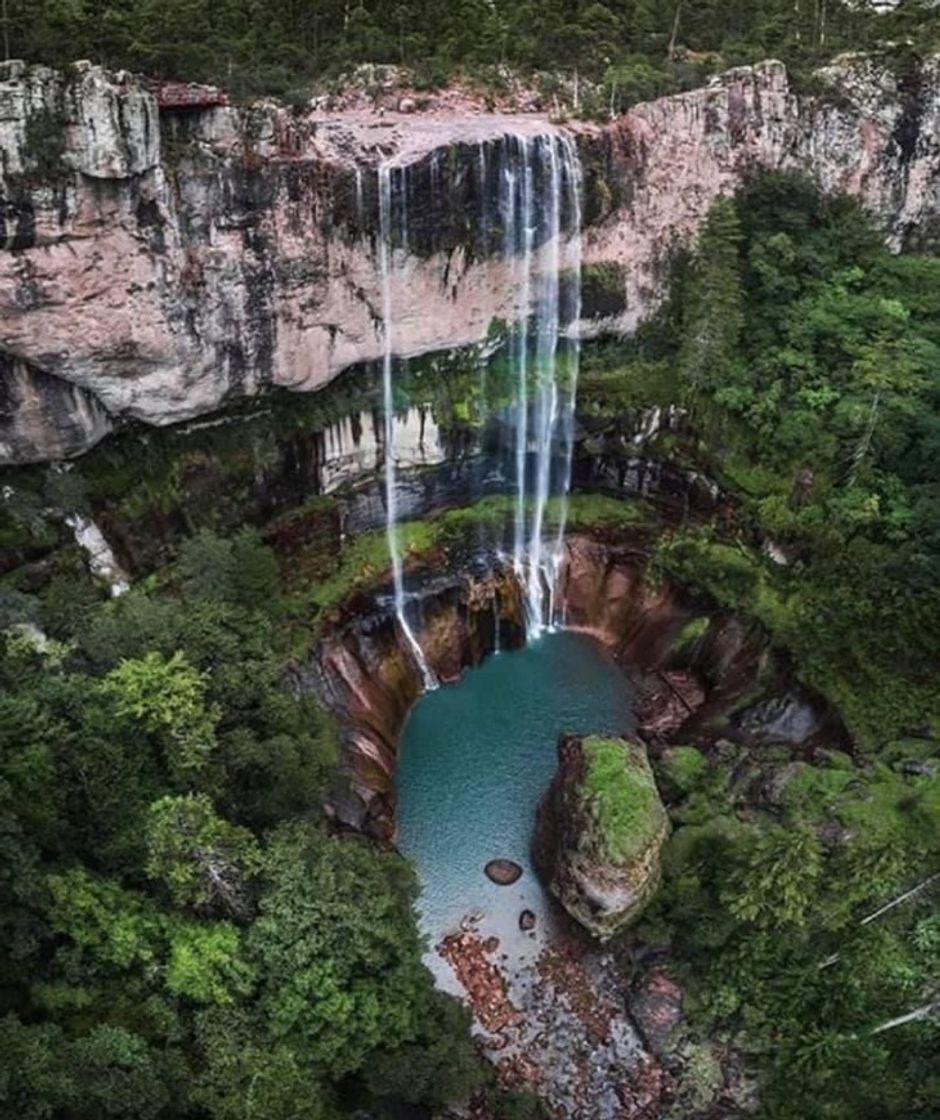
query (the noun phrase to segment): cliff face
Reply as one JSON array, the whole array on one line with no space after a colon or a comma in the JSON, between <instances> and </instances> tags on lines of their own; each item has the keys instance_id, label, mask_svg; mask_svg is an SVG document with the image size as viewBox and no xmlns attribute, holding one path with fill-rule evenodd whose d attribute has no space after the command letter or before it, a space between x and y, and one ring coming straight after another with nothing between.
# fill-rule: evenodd
<instances>
[{"instance_id":1,"label":"cliff face","mask_svg":"<svg viewBox=\"0 0 940 1120\"><path fill-rule=\"evenodd\" d=\"M479 343L493 322L519 314L502 245L500 193L512 146L565 132L539 116L296 114L271 104L236 110L210 89L185 98L80 63L69 75L9 62L0 68L0 350L0 463L29 462L75 454L96 442L122 416L160 425L190 418L271 386L316 390L348 366L380 359L383 347L377 167L390 159L397 167L393 308L395 351L403 357ZM839 98L797 97L777 62L732 72L702 90L639 107L606 127L579 125L572 130L584 172L585 330L630 330L657 302L671 248L693 234L712 201L757 166L812 169L825 187L852 191L876 215L892 245L929 242L940 208L940 64L932 61L901 83L864 59L843 59L828 72Z\"/></svg>"}]
</instances>

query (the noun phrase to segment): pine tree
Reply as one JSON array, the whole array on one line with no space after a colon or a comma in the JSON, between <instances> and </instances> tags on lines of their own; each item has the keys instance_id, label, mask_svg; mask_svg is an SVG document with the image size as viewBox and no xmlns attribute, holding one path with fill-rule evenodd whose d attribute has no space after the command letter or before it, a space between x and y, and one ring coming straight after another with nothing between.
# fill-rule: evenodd
<instances>
[{"instance_id":1,"label":"pine tree","mask_svg":"<svg viewBox=\"0 0 940 1120\"><path fill-rule=\"evenodd\" d=\"M680 373L685 384L694 391L719 388L726 379L737 350L744 321L743 300L739 251L742 235L734 200L720 199L711 209L701 234L688 280L687 311L679 357Z\"/></svg>"}]
</instances>

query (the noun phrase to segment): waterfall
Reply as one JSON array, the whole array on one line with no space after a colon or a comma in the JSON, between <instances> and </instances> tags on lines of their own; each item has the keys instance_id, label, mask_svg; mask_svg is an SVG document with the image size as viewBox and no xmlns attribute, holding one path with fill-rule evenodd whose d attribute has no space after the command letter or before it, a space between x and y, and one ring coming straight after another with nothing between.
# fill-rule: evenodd
<instances>
[{"instance_id":1,"label":"waterfall","mask_svg":"<svg viewBox=\"0 0 940 1120\"><path fill-rule=\"evenodd\" d=\"M580 166L573 141L567 136L551 134L534 138L513 137L507 146L501 186L504 244L514 296L515 323L511 347L515 386L514 417L515 503L512 563L524 588L527 632L534 637L558 622L554 591L563 542L572 462L574 409L579 349L577 326L580 315ZM553 490L553 464L560 457L560 468L554 470L558 494L558 528L550 548L545 543L545 520ZM541 233L541 246L535 249L537 234Z\"/></svg>"},{"instance_id":2,"label":"waterfall","mask_svg":"<svg viewBox=\"0 0 940 1120\"><path fill-rule=\"evenodd\" d=\"M364 208L363 177L362 170L358 165L355 169L355 199L357 226L358 231L362 231L364 223Z\"/></svg>"},{"instance_id":3,"label":"waterfall","mask_svg":"<svg viewBox=\"0 0 940 1120\"><path fill-rule=\"evenodd\" d=\"M425 690L435 689L437 683L406 616L402 561L398 545L397 522L395 415L393 385L393 344L392 271L392 198L390 165L384 164L379 167L379 261L382 285L383 315L383 397L384 419L384 474L386 501L386 521L388 545L392 565L395 612L401 631L418 667ZM406 244L406 208L402 206L403 240ZM402 171L402 193L405 198L405 175Z\"/></svg>"},{"instance_id":4,"label":"waterfall","mask_svg":"<svg viewBox=\"0 0 940 1120\"><path fill-rule=\"evenodd\" d=\"M547 629L564 624L564 609L559 610L555 593L562 556L574 441L574 411L579 355L578 325L581 311L581 169L573 138L553 130L536 136L521 131L479 144L475 165L479 194L479 237L482 258L501 251L509 288L510 323L504 356L508 364L513 399L505 408L510 436L506 450L512 486L511 563L522 588L527 636L534 638ZM388 546L391 558L396 618L427 689L437 685L408 617L397 528L396 435L394 396L394 290L404 282L396 261L407 259L409 240L408 197L411 166L390 159L378 168L379 231L378 246L383 322L384 474ZM428 175L432 196L441 191L439 158L436 152L429 158ZM550 512L557 523L550 539L546 529ZM488 159L487 147L496 147L498 159ZM482 365L484 402L487 372Z\"/></svg>"},{"instance_id":5,"label":"waterfall","mask_svg":"<svg viewBox=\"0 0 940 1120\"><path fill-rule=\"evenodd\" d=\"M87 555L89 567L93 575L97 576L107 583L111 597L119 597L130 589L129 580L117 561L111 548L99 527L93 520L79 513L72 513L65 517L66 523L72 531L76 542Z\"/></svg>"},{"instance_id":6,"label":"waterfall","mask_svg":"<svg viewBox=\"0 0 940 1120\"><path fill-rule=\"evenodd\" d=\"M580 359L580 341L579 328L582 311L582 171L574 141L569 135L561 139L562 190L569 209L569 233L566 251L565 269L568 276L568 287L559 309L560 325L560 342L567 369L567 386L560 412L560 429L562 464L557 530L551 557L551 565L549 617L552 624L564 625L566 621L565 603L559 612L555 597L564 550L564 538L567 520L573 461L576 405Z\"/></svg>"}]
</instances>

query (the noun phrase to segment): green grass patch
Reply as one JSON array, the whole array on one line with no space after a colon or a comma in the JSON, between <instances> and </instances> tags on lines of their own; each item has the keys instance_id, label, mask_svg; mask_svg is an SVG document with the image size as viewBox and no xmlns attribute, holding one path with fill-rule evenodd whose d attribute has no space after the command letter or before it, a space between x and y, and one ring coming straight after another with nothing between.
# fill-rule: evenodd
<instances>
[{"instance_id":1,"label":"green grass patch","mask_svg":"<svg viewBox=\"0 0 940 1120\"><path fill-rule=\"evenodd\" d=\"M483 544L497 546L505 542L516 512L515 498L509 496L490 496L473 505L441 511L426 520L400 523L396 530L399 549L404 561L427 559L437 550L453 552ZM311 610L317 617L341 604L355 589L372 586L388 574L391 564L386 531L382 529L356 537L346 545L330 573L305 586L293 584L297 589L288 593L288 614L296 620L309 618ZM641 528L652 523L653 515L649 506L643 501L621 501L604 495L574 494L567 501L567 528L574 531ZM548 501L545 514L545 534L549 540L557 528L565 504L561 497ZM314 545L304 545L289 561L292 570L304 571L304 557ZM274 528L288 526L297 513L292 511L271 524Z\"/></svg>"},{"instance_id":2,"label":"green grass patch","mask_svg":"<svg viewBox=\"0 0 940 1120\"><path fill-rule=\"evenodd\" d=\"M575 493L568 500L567 528L574 531L598 528L639 528L653 524L655 518L652 507L643 500L623 500L600 494ZM553 499L548 503L547 518L551 524L557 525L562 503L562 499Z\"/></svg>"},{"instance_id":3,"label":"green grass patch","mask_svg":"<svg viewBox=\"0 0 940 1120\"><path fill-rule=\"evenodd\" d=\"M683 399L675 362L667 360L649 360L633 357L622 352L618 353L599 354L582 366L578 387L579 409L585 415L615 415L628 409L658 405L664 408Z\"/></svg>"},{"instance_id":4,"label":"green grass patch","mask_svg":"<svg viewBox=\"0 0 940 1120\"><path fill-rule=\"evenodd\" d=\"M381 577L391 564L386 532L382 530L357 537L344 551L339 566L333 575L312 587L310 602L323 612L337 605L358 585L371 583ZM426 522L408 522L397 525L398 545L403 557L429 549L434 542L434 535L431 525Z\"/></svg>"},{"instance_id":5,"label":"green grass patch","mask_svg":"<svg viewBox=\"0 0 940 1120\"><path fill-rule=\"evenodd\" d=\"M684 625L672 643L672 652L677 655L690 651L693 646L702 640L709 629L712 620L707 616L700 616L691 619Z\"/></svg>"}]
</instances>

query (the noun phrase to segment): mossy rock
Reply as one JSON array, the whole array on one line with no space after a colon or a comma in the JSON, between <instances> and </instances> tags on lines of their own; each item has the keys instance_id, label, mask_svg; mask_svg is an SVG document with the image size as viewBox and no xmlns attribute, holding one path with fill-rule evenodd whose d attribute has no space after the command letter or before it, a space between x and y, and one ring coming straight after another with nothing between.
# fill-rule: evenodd
<instances>
[{"instance_id":1,"label":"mossy rock","mask_svg":"<svg viewBox=\"0 0 940 1120\"><path fill-rule=\"evenodd\" d=\"M669 831L669 824L643 744L636 741L607 736L566 737L560 742L557 774L539 807L534 851L536 864L552 893L581 925L603 940L638 918L658 886L660 875L660 851Z\"/></svg>"},{"instance_id":2,"label":"mossy rock","mask_svg":"<svg viewBox=\"0 0 940 1120\"><path fill-rule=\"evenodd\" d=\"M663 752L659 765L659 772L665 786L667 794L673 791L677 797L684 797L702 785L708 777L709 769L707 758L701 751L694 747L681 745L668 748Z\"/></svg>"}]
</instances>

